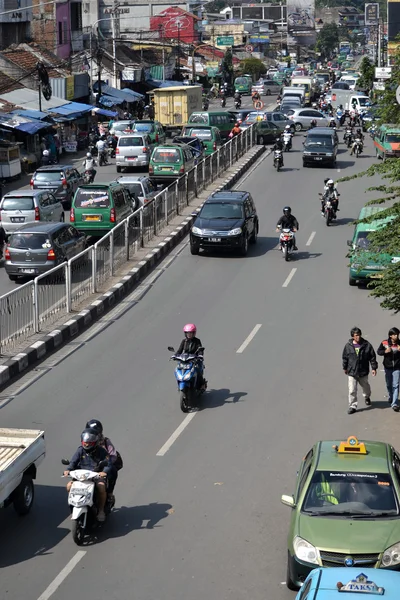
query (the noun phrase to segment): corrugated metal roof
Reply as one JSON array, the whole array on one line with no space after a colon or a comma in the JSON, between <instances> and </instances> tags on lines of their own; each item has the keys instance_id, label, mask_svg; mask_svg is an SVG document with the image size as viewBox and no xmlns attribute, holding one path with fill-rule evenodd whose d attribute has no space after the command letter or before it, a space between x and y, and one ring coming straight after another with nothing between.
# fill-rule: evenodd
<instances>
[{"instance_id":1,"label":"corrugated metal roof","mask_svg":"<svg viewBox=\"0 0 400 600\"><path fill-rule=\"evenodd\" d=\"M3 100L18 107L29 109L39 110L39 95L37 91L26 89L22 89L4 94L0 94L0 104ZM65 105L66 103L65 99L61 98L53 97L48 101L42 97L42 110L47 111L50 109Z\"/></svg>"}]
</instances>

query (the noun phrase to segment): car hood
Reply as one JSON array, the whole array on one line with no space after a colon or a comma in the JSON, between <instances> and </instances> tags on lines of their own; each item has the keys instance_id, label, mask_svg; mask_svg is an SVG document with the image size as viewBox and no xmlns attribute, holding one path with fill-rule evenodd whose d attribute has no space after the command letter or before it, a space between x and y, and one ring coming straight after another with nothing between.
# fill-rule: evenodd
<instances>
[{"instance_id":1,"label":"car hood","mask_svg":"<svg viewBox=\"0 0 400 600\"><path fill-rule=\"evenodd\" d=\"M243 223L243 219L206 219L199 217L194 221L194 226L200 229L205 229L213 231L228 231L235 228L242 227Z\"/></svg>"},{"instance_id":2,"label":"car hood","mask_svg":"<svg viewBox=\"0 0 400 600\"><path fill-rule=\"evenodd\" d=\"M333 517L315 517L303 515L299 516L298 527L298 535L319 549L328 551L352 554L359 553L379 553L400 540L400 519L387 520L383 519L371 520L364 520L347 518L341 519Z\"/></svg>"}]
</instances>

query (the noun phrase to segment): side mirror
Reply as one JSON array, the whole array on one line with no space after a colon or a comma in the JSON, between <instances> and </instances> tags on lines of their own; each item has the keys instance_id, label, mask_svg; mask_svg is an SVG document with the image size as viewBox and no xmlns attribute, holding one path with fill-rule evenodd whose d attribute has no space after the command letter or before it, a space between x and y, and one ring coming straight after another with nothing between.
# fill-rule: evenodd
<instances>
[{"instance_id":1,"label":"side mirror","mask_svg":"<svg viewBox=\"0 0 400 600\"><path fill-rule=\"evenodd\" d=\"M66 459L62 459L61 462L63 465L68 466L70 461Z\"/></svg>"},{"instance_id":2,"label":"side mirror","mask_svg":"<svg viewBox=\"0 0 400 600\"><path fill-rule=\"evenodd\" d=\"M290 507L293 508L295 507L294 497L290 495L282 495L281 500L281 502L285 505Z\"/></svg>"},{"instance_id":3,"label":"side mirror","mask_svg":"<svg viewBox=\"0 0 400 600\"><path fill-rule=\"evenodd\" d=\"M353 243L352 245L352 240L347 240L347 245L350 247L352 247Z\"/></svg>"},{"instance_id":4,"label":"side mirror","mask_svg":"<svg viewBox=\"0 0 400 600\"><path fill-rule=\"evenodd\" d=\"M174 348L172 346L168 346L168 350L171 352L175 352Z\"/></svg>"}]
</instances>

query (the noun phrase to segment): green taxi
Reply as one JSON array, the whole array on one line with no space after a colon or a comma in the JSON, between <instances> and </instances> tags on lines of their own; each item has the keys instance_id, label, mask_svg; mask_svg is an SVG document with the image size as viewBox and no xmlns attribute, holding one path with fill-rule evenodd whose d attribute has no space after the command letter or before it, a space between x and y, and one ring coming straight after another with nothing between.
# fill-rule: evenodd
<instances>
[{"instance_id":1,"label":"green taxi","mask_svg":"<svg viewBox=\"0 0 400 600\"><path fill-rule=\"evenodd\" d=\"M294 496L282 495L282 503L292 508L288 540L288 555L286 584L289 589L295 590L301 587L311 570L317 567L349 567L400 570L400 455L390 444L374 441L360 441L351 435L346 441L321 441L315 444L304 457L298 472Z\"/></svg>"}]
</instances>

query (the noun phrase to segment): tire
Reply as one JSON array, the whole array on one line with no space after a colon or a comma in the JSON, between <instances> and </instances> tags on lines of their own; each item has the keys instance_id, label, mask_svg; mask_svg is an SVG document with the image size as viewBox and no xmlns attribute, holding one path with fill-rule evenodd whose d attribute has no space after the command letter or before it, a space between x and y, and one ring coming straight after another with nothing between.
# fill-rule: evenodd
<instances>
[{"instance_id":1,"label":"tire","mask_svg":"<svg viewBox=\"0 0 400 600\"><path fill-rule=\"evenodd\" d=\"M289 590L294 591L298 591L299 588L295 584L292 580L290 574L289 558L288 556L287 568L286 581L286 585Z\"/></svg>"},{"instance_id":2,"label":"tire","mask_svg":"<svg viewBox=\"0 0 400 600\"><path fill-rule=\"evenodd\" d=\"M9 280L13 282L16 282L18 279L18 277L14 275L9 275Z\"/></svg>"},{"instance_id":3,"label":"tire","mask_svg":"<svg viewBox=\"0 0 400 600\"><path fill-rule=\"evenodd\" d=\"M28 514L33 504L34 498L34 485L31 477L27 475L22 477L23 478L20 484L13 493L12 496L13 505L16 512L21 516Z\"/></svg>"},{"instance_id":4,"label":"tire","mask_svg":"<svg viewBox=\"0 0 400 600\"><path fill-rule=\"evenodd\" d=\"M325 216L326 225L329 226L331 221L330 215L329 211L326 211Z\"/></svg>"},{"instance_id":5,"label":"tire","mask_svg":"<svg viewBox=\"0 0 400 600\"><path fill-rule=\"evenodd\" d=\"M84 530L82 526L83 518L83 514L79 519L72 521L72 525L71 530L73 540L78 546L82 546L84 542Z\"/></svg>"},{"instance_id":6,"label":"tire","mask_svg":"<svg viewBox=\"0 0 400 600\"><path fill-rule=\"evenodd\" d=\"M255 244L257 243L258 235L259 226L258 225L258 221L255 225L254 231L252 237L251 235L250 242L251 244Z\"/></svg>"},{"instance_id":7,"label":"tire","mask_svg":"<svg viewBox=\"0 0 400 600\"><path fill-rule=\"evenodd\" d=\"M303 168L307 168L308 166L308 164L307 163L303 161Z\"/></svg>"},{"instance_id":8,"label":"tire","mask_svg":"<svg viewBox=\"0 0 400 600\"><path fill-rule=\"evenodd\" d=\"M116 169L117 173L121 173L121 167L117 166Z\"/></svg>"},{"instance_id":9,"label":"tire","mask_svg":"<svg viewBox=\"0 0 400 600\"><path fill-rule=\"evenodd\" d=\"M289 260L289 254L287 245L285 244L282 249L283 255L286 262L290 261Z\"/></svg>"},{"instance_id":10,"label":"tire","mask_svg":"<svg viewBox=\"0 0 400 600\"><path fill-rule=\"evenodd\" d=\"M64 223L65 221L65 215L63 211L60 217L60 222Z\"/></svg>"},{"instance_id":11,"label":"tire","mask_svg":"<svg viewBox=\"0 0 400 600\"><path fill-rule=\"evenodd\" d=\"M194 244L190 243L190 251L191 255L198 255L200 250L199 246L196 244Z\"/></svg>"},{"instance_id":12,"label":"tire","mask_svg":"<svg viewBox=\"0 0 400 600\"><path fill-rule=\"evenodd\" d=\"M242 244L240 250L241 257L242 256L246 256L248 252L248 237L245 233L243 236Z\"/></svg>"},{"instance_id":13,"label":"tire","mask_svg":"<svg viewBox=\"0 0 400 600\"><path fill-rule=\"evenodd\" d=\"M300 132L303 128L301 123L296 123L295 126L295 130L296 132Z\"/></svg>"},{"instance_id":14,"label":"tire","mask_svg":"<svg viewBox=\"0 0 400 600\"><path fill-rule=\"evenodd\" d=\"M349 277L349 285L353 287L357 285L357 280L355 279L350 276Z\"/></svg>"},{"instance_id":15,"label":"tire","mask_svg":"<svg viewBox=\"0 0 400 600\"><path fill-rule=\"evenodd\" d=\"M187 402L186 393L183 391L181 391L180 394L180 407L182 412L187 413L189 409Z\"/></svg>"}]
</instances>

